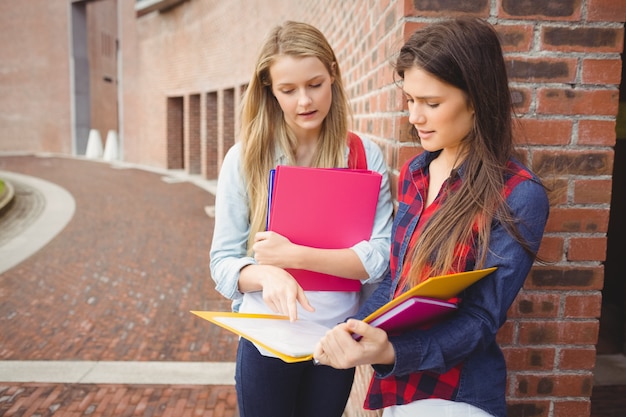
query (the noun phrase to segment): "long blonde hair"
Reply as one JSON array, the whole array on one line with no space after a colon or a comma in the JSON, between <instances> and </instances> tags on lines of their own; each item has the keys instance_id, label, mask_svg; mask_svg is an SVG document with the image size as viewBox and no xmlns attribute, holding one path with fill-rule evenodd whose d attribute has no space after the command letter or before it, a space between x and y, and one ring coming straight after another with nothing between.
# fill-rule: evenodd
<instances>
[{"instance_id":1,"label":"long blonde hair","mask_svg":"<svg viewBox=\"0 0 626 417\"><path fill-rule=\"evenodd\" d=\"M346 164L344 155L347 138L349 109L347 97L344 90L340 71L334 51L322 33L313 26L299 22L287 21L282 25L275 27L267 36L258 57L255 70L242 101L241 127L241 135L243 168L250 204L250 235L248 241L248 252L250 253L255 232L264 230L267 210L267 191L269 172L275 165L275 146L279 146L287 156L290 165L295 164L295 151L298 145L297 140L285 123L283 112L272 92L272 81L270 75L270 68L278 56L315 57L320 60L334 79L332 86L332 101L329 112L322 125L319 142L313 157L312 166L319 167L344 167Z\"/></svg>"}]
</instances>

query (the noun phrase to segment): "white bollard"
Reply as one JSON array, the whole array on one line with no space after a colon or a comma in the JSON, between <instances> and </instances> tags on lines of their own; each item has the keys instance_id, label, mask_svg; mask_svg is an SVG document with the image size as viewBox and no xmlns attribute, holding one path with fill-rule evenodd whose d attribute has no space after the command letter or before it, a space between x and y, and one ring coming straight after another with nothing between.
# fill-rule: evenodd
<instances>
[{"instance_id":1,"label":"white bollard","mask_svg":"<svg viewBox=\"0 0 626 417\"><path fill-rule=\"evenodd\" d=\"M87 146L85 155L87 158L94 159L101 158L103 154L103 149L101 137L99 131L96 129L91 129L89 133Z\"/></svg>"},{"instance_id":2,"label":"white bollard","mask_svg":"<svg viewBox=\"0 0 626 417\"><path fill-rule=\"evenodd\" d=\"M115 130L109 130L106 139L103 157L104 161L115 161L119 159L118 145L118 141L117 134Z\"/></svg>"}]
</instances>

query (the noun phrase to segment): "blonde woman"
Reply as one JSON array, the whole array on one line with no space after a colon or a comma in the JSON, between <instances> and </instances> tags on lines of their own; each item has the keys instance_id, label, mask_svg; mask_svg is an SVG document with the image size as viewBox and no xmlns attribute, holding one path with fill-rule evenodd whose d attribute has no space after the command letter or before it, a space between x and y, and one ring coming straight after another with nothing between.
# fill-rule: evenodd
<instances>
[{"instance_id":1,"label":"blonde woman","mask_svg":"<svg viewBox=\"0 0 626 417\"><path fill-rule=\"evenodd\" d=\"M369 140L360 137L368 169L380 172L383 176L371 238L348 248L327 250L296 245L277 233L266 231L268 171L280 164L310 167L347 167L350 154L348 123L349 109L338 63L333 50L321 32L308 24L289 21L271 31L263 44L254 73L243 100L241 140L228 151L220 172L216 197L215 227L211 252L211 272L218 291L233 302L233 311L287 315L292 319L301 318L332 326L357 312L359 299L359 291L306 290L284 269L293 268L310 270L368 283L380 280L388 267L391 226L393 212L385 162L379 148ZM354 369L340 370L325 366L314 366L312 362L288 364L242 338L239 343L236 367L236 384L240 417L260 416L275 417L341 417L352 385Z\"/></svg>"}]
</instances>

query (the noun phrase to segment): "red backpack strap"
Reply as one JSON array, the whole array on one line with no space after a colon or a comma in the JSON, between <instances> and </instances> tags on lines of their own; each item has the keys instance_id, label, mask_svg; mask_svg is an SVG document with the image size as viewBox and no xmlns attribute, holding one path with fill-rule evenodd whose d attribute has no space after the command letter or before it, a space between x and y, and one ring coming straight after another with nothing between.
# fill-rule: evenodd
<instances>
[{"instance_id":1,"label":"red backpack strap","mask_svg":"<svg viewBox=\"0 0 626 417\"><path fill-rule=\"evenodd\" d=\"M359 136L351 132L348 132L349 149L348 164L348 168L353 169L367 169L367 162L365 150L362 141Z\"/></svg>"}]
</instances>

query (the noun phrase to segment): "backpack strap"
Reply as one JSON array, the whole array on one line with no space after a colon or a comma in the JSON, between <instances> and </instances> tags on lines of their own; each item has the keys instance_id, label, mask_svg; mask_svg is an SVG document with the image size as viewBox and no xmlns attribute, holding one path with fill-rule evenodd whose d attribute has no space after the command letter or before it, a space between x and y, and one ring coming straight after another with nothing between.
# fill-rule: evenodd
<instances>
[{"instance_id":1,"label":"backpack strap","mask_svg":"<svg viewBox=\"0 0 626 417\"><path fill-rule=\"evenodd\" d=\"M353 169L367 169L367 162L365 150L361 138L357 135L351 132L348 132L349 151L348 162L348 168Z\"/></svg>"}]
</instances>

